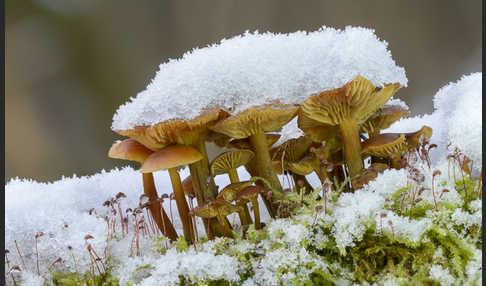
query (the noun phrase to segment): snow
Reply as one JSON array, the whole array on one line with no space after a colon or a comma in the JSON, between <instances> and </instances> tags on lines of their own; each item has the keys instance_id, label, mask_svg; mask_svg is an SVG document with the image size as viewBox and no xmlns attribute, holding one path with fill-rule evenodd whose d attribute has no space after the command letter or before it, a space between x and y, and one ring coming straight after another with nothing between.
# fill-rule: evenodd
<instances>
[{"instance_id":1,"label":"snow","mask_svg":"<svg viewBox=\"0 0 486 286\"><path fill-rule=\"evenodd\" d=\"M187 52L179 59L172 59L160 65L155 77L145 90L117 109L113 119L112 130L124 130L143 125L151 125L171 119L192 119L205 109L218 105L223 109L233 114L253 106L279 101L288 104L299 104L311 94L341 87L358 75L364 76L376 86L382 86L387 83L399 83L403 86L407 86L407 80L404 69L396 65L387 46L387 42L379 40L372 29L348 26L343 30L325 27L313 32L300 31L287 34L248 32L206 47Z\"/></svg>"},{"instance_id":2,"label":"snow","mask_svg":"<svg viewBox=\"0 0 486 286\"><path fill-rule=\"evenodd\" d=\"M402 119L391 126L383 132L413 132L418 130L424 125L430 126L434 131L430 142L439 146L431 152L431 158L433 162L437 164L444 154L451 151L457 147L466 155L473 160L476 171L482 164L482 73L471 73L473 74L463 76L460 80L448 84L440 89L434 96L434 113Z\"/></svg>"},{"instance_id":3,"label":"snow","mask_svg":"<svg viewBox=\"0 0 486 286\"><path fill-rule=\"evenodd\" d=\"M279 139L272 147L277 147L281 145L287 141L291 139L295 139L305 135L303 131L298 127L298 117L296 117L281 128L283 129L279 132L281 136Z\"/></svg>"},{"instance_id":4,"label":"snow","mask_svg":"<svg viewBox=\"0 0 486 286\"><path fill-rule=\"evenodd\" d=\"M13 179L5 185L5 233L6 249L16 254L14 240L16 240L26 263L26 269L35 272L35 242L34 235L39 232L46 233L38 239L38 248L41 272L45 272L49 265L60 256L64 260L64 265L74 271L71 253L66 247L71 246L78 262L78 268L82 270L88 269L89 255L86 249L87 245L84 239L85 235L89 234L95 238L88 240L97 253L102 253L106 243L106 223L103 218L108 209L102 206L103 202L113 197L119 192L123 192L127 196L121 200L121 210L138 206L140 196L143 192L142 178L141 173L128 167L107 172L103 171L92 176L64 178L52 183L42 183L30 180ZM172 189L168 172L154 172L154 178L159 196L165 193L171 193ZM175 202L171 202L174 214L174 226L181 235L182 228L176 208ZM217 176L215 180L217 185L224 186L229 183L229 178L225 176ZM267 220L268 216L262 200L260 212L262 221ZM238 174L242 180L248 179L249 175L241 167ZM180 171L181 179L189 175L187 168ZM169 215L169 200L165 200L163 206ZM91 208L95 208L98 217L88 213ZM198 229L203 230L202 222L198 219ZM21 261L15 261L19 266Z\"/></svg>"}]
</instances>

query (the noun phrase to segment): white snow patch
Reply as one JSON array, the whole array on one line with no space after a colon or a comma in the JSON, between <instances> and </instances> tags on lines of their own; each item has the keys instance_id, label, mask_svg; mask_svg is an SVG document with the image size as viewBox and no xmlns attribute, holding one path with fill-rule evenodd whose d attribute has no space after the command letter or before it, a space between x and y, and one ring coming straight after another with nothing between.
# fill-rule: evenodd
<instances>
[{"instance_id":1,"label":"white snow patch","mask_svg":"<svg viewBox=\"0 0 486 286\"><path fill-rule=\"evenodd\" d=\"M300 31L287 34L248 32L206 47L185 53L180 59L172 59L159 66L159 71L147 88L130 101L119 107L113 118L112 130L124 130L143 125L151 125L171 119L192 119L205 109L217 105L234 114L250 107L277 101L286 104L299 104L311 94L341 87L358 75L364 76L376 86L382 86L387 83L399 83L403 86L408 86L404 68L397 66L390 53L387 42L379 40L372 29L348 26L343 30L325 27L313 32Z\"/></svg>"}]
</instances>

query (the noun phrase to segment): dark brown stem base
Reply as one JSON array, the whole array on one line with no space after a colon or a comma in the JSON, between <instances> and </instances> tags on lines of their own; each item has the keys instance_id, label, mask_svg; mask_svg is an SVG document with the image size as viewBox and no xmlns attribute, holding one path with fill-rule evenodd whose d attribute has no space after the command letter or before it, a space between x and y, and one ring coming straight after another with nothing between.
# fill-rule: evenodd
<instances>
[{"instance_id":1,"label":"dark brown stem base","mask_svg":"<svg viewBox=\"0 0 486 286\"><path fill-rule=\"evenodd\" d=\"M149 197L150 204L149 209L158 227L164 235L172 241L177 240L177 233L174 227L160 203L158 201L158 197L154 182L153 173L143 173L143 178L144 194Z\"/></svg>"}]
</instances>

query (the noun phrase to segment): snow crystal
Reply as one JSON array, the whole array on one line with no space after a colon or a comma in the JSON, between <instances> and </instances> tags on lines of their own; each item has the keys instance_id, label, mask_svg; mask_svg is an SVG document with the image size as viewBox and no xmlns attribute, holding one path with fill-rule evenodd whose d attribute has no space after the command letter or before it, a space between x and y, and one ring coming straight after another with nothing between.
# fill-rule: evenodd
<instances>
[{"instance_id":1,"label":"snow crystal","mask_svg":"<svg viewBox=\"0 0 486 286\"><path fill-rule=\"evenodd\" d=\"M388 43L378 39L373 30L360 27L349 26L342 30L326 27L313 32L300 31L287 34L281 34L250 32L228 39L224 39L218 44L188 52L179 59L172 59L161 65L155 77L145 90L120 107L113 117L112 130L125 130L141 125L151 125L174 118L187 119L193 118L206 108L218 105L225 110L235 113L253 106L279 101L286 104L300 103L311 94L341 87L358 75L362 75L377 86L397 82L407 87L407 80L404 69L396 65L387 47Z\"/></svg>"},{"instance_id":2,"label":"snow crystal","mask_svg":"<svg viewBox=\"0 0 486 286\"><path fill-rule=\"evenodd\" d=\"M457 147L467 156L472 159L478 170L482 165L482 73L476 73L462 77L461 80L454 84L452 88L448 92L458 97L455 109L449 116L448 127L449 131L448 138L452 145L451 147Z\"/></svg>"},{"instance_id":3,"label":"snow crystal","mask_svg":"<svg viewBox=\"0 0 486 286\"><path fill-rule=\"evenodd\" d=\"M404 109L407 110L409 110L409 106L403 101L400 99L396 98L392 98L384 105L387 106L399 106Z\"/></svg>"},{"instance_id":4,"label":"snow crystal","mask_svg":"<svg viewBox=\"0 0 486 286\"><path fill-rule=\"evenodd\" d=\"M102 206L103 202L113 197L119 192L123 192L127 196L120 201L122 209L138 207L140 196L143 192L142 175L128 166L120 170L116 169L109 172L104 171L92 176L67 178L51 183L42 183L30 180L13 179L5 185L5 234L6 248L14 252L16 240L26 263L27 271L36 272L35 260L35 242L34 235L39 232L46 233L38 239L38 248L41 272L45 272L50 264L60 256L63 260L63 265L74 272L74 267L71 253L66 247L71 246L78 262L78 268L82 272L89 268L89 255L84 237L89 234L95 238L88 240L97 253L102 253L106 243L106 223L103 218L107 208ZM171 181L167 172L154 172L154 179L159 195L172 193ZM217 176L215 180L217 185L222 186L229 184L229 178L225 176ZM174 226L178 232L182 234L182 226L178 215L174 215ZM262 201L260 202L263 222L269 218ZM239 176L244 180L250 177L243 168L238 168ZM180 170L181 179L189 175L189 169ZM164 200L164 207L169 215L169 200ZM198 229L204 229L202 221L198 219ZM89 209L96 209L96 215L89 215ZM172 202L173 211L177 213L175 203ZM128 247L119 247L128 251ZM12 257L13 262L17 258Z\"/></svg>"},{"instance_id":5,"label":"snow crystal","mask_svg":"<svg viewBox=\"0 0 486 286\"><path fill-rule=\"evenodd\" d=\"M433 265L430 270L430 273L429 273L431 277L440 281L440 285L448 286L449 285L454 285L455 280L453 276L450 274L448 270L439 265Z\"/></svg>"},{"instance_id":6,"label":"snow crystal","mask_svg":"<svg viewBox=\"0 0 486 286\"><path fill-rule=\"evenodd\" d=\"M298 118L296 117L293 119L283 127L281 131L279 132L281 136L279 139L272 147L277 147L281 145L288 140L298 138L305 135L303 131L298 127L298 123L297 122Z\"/></svg>"},{"instance_id":7,"label":"snow crystal","mask_svg":"<svg viewBox=\"0 0 486 286\"><path fill-rule=\"evenodd\" d=\"M179 276L183 276L193 282L200 280L218 280L223 279L232 282L238 281L240 278L237 272L238 268L238 260L225 254L217 255L200 251L196 252L192 249L183 253L179 253L172 249L154 263L155 270L151 272L151 276L141 281L140 286L147 285L177 285L179 282Z\"/></svg>"},{"instance_id":8,"label":"snow crystal","mask_svg":"<svg viewBox=\"0 0 486 286\"><path fill-rule=\"evenodd\" d=\"M417 220L411 220L407 217L400 216L391 211L385 211L386 216L381 223L378 215L376 221L376 229L380 229L380 225L383 224L383 231L390 233L394 236L401 237L410 241L416 243L420 242L423 234L432 226L432 220L428 218ZM388 224L388 221L391 221L391 225Z\"/></svg>"},{"instance_id":9,"label":"snow crystal","mask_svg":"<svg viewBox=\"0 0 486 286\"><path fill-rule=\"evenodd\" d=\"M361 239L366 229L366 223L373 222L383 208L387 198L401 188L406 187L406 174L404 169L398 170L387 170L361 189L351 193L343 193L339 198L336 204L336 208L333 212L333 217L335 221L333 228L333 232L336 240L337 246L342 249L347 246L354 246L354 241Z\"/></svg>"},{"instance_id":10,"label":"snow crystal","mask_svg":"<svg viewBox=\"0 0 486 286\"><path fill-rule=\"evenodd\" d=\"M413 132L419 130L424 124L430 127L434 130L430 142L439 145L430 153L433 164L438 163L448 151L447 147L451 142L451 148L457 147L474 161L474 166L479 169L482 164L482 73L474 73L463 77L458 81L454 83L450 83L439 90L434 97L434 113L422 115L402 119L395 123L383 132Z\"/></svg>"}]
</instances>

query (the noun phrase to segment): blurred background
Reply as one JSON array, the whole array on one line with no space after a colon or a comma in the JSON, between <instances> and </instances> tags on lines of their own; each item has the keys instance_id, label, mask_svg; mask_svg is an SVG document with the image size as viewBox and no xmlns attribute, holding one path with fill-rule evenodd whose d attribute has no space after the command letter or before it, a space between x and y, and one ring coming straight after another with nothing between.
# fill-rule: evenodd
<instances>
[{"instance_id":1,"label":"blurred background","mask_svg":"<svg viewBox=\"0 0 486 286\"><path fill-rule=\"evenodd\" d=\"M324 25L341 28L351 24L375 29L378 37L387 41L395 62L406 69L409 82L408 87L399 91L397 96L409 103L413 115L433 112L432 97L441 86L459 79L461 75L481 71L481 0L350 1L298 1L282 0L250 1L223 0L201 1L169 1L25 0L21 1L9 0L6 4L6 48L5 125L6 181L13 177L27 177L42 181L50 181L74 174L87 175L129 164L125 161L107 158L107 152L113 141L121 138L110 129L112 117L118 106L144 89L154 76L159 64L171 58L178 58L187 50L204 46L249 30L280 32L313 31Z\"/></svg>"}]
</instances>

